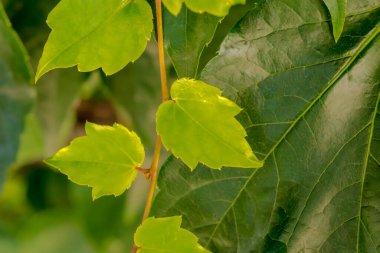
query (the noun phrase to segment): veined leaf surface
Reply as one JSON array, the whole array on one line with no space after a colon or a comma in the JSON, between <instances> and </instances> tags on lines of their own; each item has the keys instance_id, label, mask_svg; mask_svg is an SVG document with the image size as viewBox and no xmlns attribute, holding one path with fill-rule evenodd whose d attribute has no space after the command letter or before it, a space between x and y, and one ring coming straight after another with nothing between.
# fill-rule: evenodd
<instances>
[{"instance_id":1,"label":"veined leaf surface","mask_svg":"<svg viewBox=\"0 0 380 253\"><path fill-rule=\"evenodd\" d=\"M115 0L86 0L82 1L72 0L62 0L53 10L49 15L47 22L52 31L46 44L38 68L36 76L36 80L49 71L56 68L65 68L77 65L79 71L87 72L100 68L108 75L116 73L129 63L138 59L145 49L153 28L153 20L152 11L146 0L129 0L125 1Z\"/></svg>"},{"instance_id":2,"label":"veined leaf surface","mask_svg":"<svg viewBox=\"0 0 380 253\"><path fill-rule=\"evenodd\" d=\"M144 149L138 136L121 125L115 124L112 126L102 126L87 122L86 127L87 136L77 138L73 140L69 146L64 148L59 151L51 158L45 161L47 164L57 169L68 176L70 180L81 185L87 185L93 188L92 193L94 199L98 198L105 195L121 195L124 191L130 187L137 174L136 167L141 165L144 160Z\"/></svg>"},{"instance_id":3,"label":"veined leaf surface","mask_svg":"<svg viewBox=\"0 0 380 253\"><path fill-rule=\"evenodd\" d=\"M179 216L173 216L175 217L158 218L150 217L137 229L135 236L135 243L139 248L138 253L159 253L166 252L189 253L210 253L198 244L198 238L188 231L180 227L183 219Z\"/></svg>"},{"instance_id":4,"label":"veined leaf surface","mask_svg":"<svg viewBox=\"0 0 380 253\"><path fill-rule=\"evenodd\" d=\"M167 101L160 106L157 113L157 131L160 136L165 147L170 150L175 156L181 158L192 170L200 162L214 169L219 169L223 166L241 167L248 168L257 168L262 166L262 162L257 160L245 138L246 132L235 117L241 110L241 108L229 100L221 96L221 90L217 88L200 81L185 78L175 81L171 88L171 96L173 100Z\"/></svg>"},{"instance_id":5,"label":"veined leaf surface","mask_svg":"<svg viewBox=\"0 0 380 253\"><path fill-rule=\"evenodd\" d=\"M183 226L197 235L202 245L215 252L360 252L377 253L380 246L380 164L380 115L379 108L380 76L380 4L378 0L361 1L357 0L348 1L345 31L337 44L331 35L329 15L322 1L316 0L299 1L277 0L267 0L244 18L227 37L217 57L208 64L202 74L204 81L214 83L224 90L224 94L245 109L240 118L248 133L248 140L258 156L266 161L264 167L258 170L236 169L227 169L220 171L198 169L191 173L184 169L184 164L171 157L162 168L159 179L160 190L154 205L155 215L168 216L182 214Z\"/></svg>"}]
</instances>

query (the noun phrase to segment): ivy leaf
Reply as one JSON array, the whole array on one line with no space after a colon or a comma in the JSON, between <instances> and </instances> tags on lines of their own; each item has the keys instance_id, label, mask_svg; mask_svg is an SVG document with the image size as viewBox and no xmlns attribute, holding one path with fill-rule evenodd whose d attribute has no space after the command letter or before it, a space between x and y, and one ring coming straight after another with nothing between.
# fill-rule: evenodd
<instances>
[{"instance_id":1,"label":"ivy leaf","mask_svg":"<svg viewBox=\"0 0 380 253\"><path fill-rule=\"evenodd\" d=\"M198 13L202 13L207 12L213 15L222 17L227 15L231 6L238 4L245 4L245 0L223 0L221 1L209 0L163 0L163 2L167 8L173 15L177 16L181 9L183 3L185 3L188 8L193 11Z\"/></svg>"},{"instance_id":2,"label":"ivy leaf","mask_svg":"<svg viewBox=\"0 0 380 253\"><path fill-rule=\"evenodd\" d=\"M32 77L31 68L27 59L27 53L17 35L13 30L0 1L0 191L8 167L14 162L19 148L20 136L24 130L25 124L25 120L29 112L32 108L35 96L34 90L30 86L32 82Z\"/></svg>"},{"instance_id":3,"label":"ivy leaf","mask_svg":"<svg viewBox=\"0 0 380 253\"><path fill-rule=\"evenodd\" d=\"M138 59L145 49L153 28L153 18L151 9L148 3L144 0L125 1L115 0L85 0L81 1L73 0L62 0L49 15L47 22L52 31L46 44L38 68L36 76L36 80L49 71L56 68L66 68L78 65L78 70L85 72L94 70L101 67L107 75L111 75L119 71L129 63Z\"/></svg>"},{"instance_id":4,"label":"ivy leaf","mask_svg":"<svg viewBox=\"0 0 380 253\"><path fill-rule=\"evenodd\" d=\"M173 100L163 103L159 108L157 114L157 132L161 137L163 143L167 149L170 149L175 156L179 157L193 170L199 162L203 163L214 169L219 169L223 166L257 168L262 166L262 162L257 160L245 138L246 134L245 130L234 117L241 111L241 108L229 100L221 96L221 90L203 82L189 79L181 79L174 82L171 88L171 95Z\"/></svg>"},{"instance_id":5,"label":"ivy leaf","mask_svg":"<svg viewBox=\"0 0 380 253\"><path fill-rule=\"evenodd\" d=\"M80 185L87 185L93 188L92 194L94 199L98 198L105 195L121 195L124 191L130 187L137 174L135 167L140 166L144 160L144 149L138 136L121 125L116 123L112 126L102 126L87 122L86 127L87 136L76 138L69 146L64 148L59 151L51 158L45 161L47 164L57 169L68 176L70 180Z\"/></svg>"},{"instance_id":6,"label":"ivy leaf","mask_svg":"<svg viewBox=\"0 0 380 253\"><path fill-rule=\"evenodd\" d=\"M186 8L182 8L178 16L174 16L168 11L164 9L164 36L166 49L173 63L173 65L179 77L190 77L195 78L197 73L198 66L201 55L206 45L210 43L215 33L218 24L222 19L206 13L198 14L190 11Z\"/></svg>"},{"instance_id":7,"label":"ivy leaf","mask_svg":"<svg viewBox=\"0 0 380 253\"><path fill-rule=\"evenodd\" d=\"M139 248L138 253L159 253L163 252L194 253L211 253L199 245L197 237L190 232L180 227L183 219L179 216L175 216L173 217L157 218L151 217L144 221L144 222L137 230L135 234L135 243Z\"/></svg>"},{"instance_id":8,"label":"ivy leaf","mask_svg":"<svg viewBox=\"0 0 380 253\"><path fill-rule=\"evenodd\" d=\"M181 161L171 157L161 169L158 183L160 190L153 205L153 216L183 215L183 227L197 235L201 244L214 252L262 252L352 252L377 253L380 246L380 125L380 8L378 0L348 0L346 29L337 44L331 36L328 13L322 1L318 0L302 1L266 0L242 19L224 41L218 56L207 65L201 76L204 81L217 84L223 90L223 94L244 108L241 119L248 134L247 139L260 159L265 161L264 167L257 170L227 168L221 171L208 170L203 166L191 173Z\"/></svg>"},{"instance_id":9,"label":"ivy leaf","mask_svg":"<svg viewBox=\"0 0 380 253\"><path fill-rule=\"evenodd\" d=\"M323 0L326 5L328 8L331 16L333 28L333 32L334 38L336 42L338 41L343 30L345 21L346 15L347 0Z\"/></svg>"}]
</instances>

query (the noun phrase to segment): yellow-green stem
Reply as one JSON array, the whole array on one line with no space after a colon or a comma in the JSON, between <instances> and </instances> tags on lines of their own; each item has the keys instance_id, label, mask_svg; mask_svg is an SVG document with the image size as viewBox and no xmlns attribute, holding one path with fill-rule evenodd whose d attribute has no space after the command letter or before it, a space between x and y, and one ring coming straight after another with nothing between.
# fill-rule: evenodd
<instances>
[{"instance_id":1,"label":"yellow-green stem","mask_svg":"<svg viewBox=\"0 0 380 253\"><path fill-rule=\"evenodd\" d=\"M163 35L162 12L162 5L161 0L155 0L156 11L157 33L157 40L159 57L159 61L161 81L162 103L171 98L170 97L167 82L164 46ZM150 176L150 183L149 190L146 202L142 223L146 220L149 216L156 187L157 182L158 168L159 161L162 145L161 138L157 135L155 146L152 164L151 165L149 174ZM135 244L132 249L132 253L137 252L138 248Z\"/></svg>"}]
</instances>

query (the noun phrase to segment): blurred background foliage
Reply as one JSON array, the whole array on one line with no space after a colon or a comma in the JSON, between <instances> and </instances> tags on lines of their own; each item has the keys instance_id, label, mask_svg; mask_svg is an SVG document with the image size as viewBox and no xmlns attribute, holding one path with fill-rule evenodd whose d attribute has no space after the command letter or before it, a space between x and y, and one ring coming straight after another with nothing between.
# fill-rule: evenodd
<instances>
[{"instance_id":1,"label":"blurred background foliage","mask_svg":"<svg viewBox=\"0 0 380 253\"><path fill-rule=\"evenodd\" d=\"M119 197L105 197L93 202L89 188L78 186L68 181L66 177L45 166L42 161L70 142L71 139L84 134L84 123L88 121L101 124L121 123L137 132L145 145L147 156L146 163L149 164L155 137L155 112L160 102L159 75L156 46L153 38L145 53L140 59L112 77L106 77L99 71L88 73L79 73L75 68L54 70L40 80L37 85L28 87L32 93L33 107L26 118L18 150L17 157L8 171L5 182L0 188L0 253L38 253L42 252L55 253L129 252L132 246L133 234L140 221L145 202L147 184L142 176L135 183L131 190ZM35 70L45 42L50 31L45 22L47 15L60 0L1 0L14 29L23 43L29 55L31 67ZM253 6L253 1L248 1L247 6L236 6L218 27L214 39L202 54L199 70L215 55L221 42L230 29L249 8ZM174 68L168 63L169 83L177 77Z\"/></svg>"}]
</instances>

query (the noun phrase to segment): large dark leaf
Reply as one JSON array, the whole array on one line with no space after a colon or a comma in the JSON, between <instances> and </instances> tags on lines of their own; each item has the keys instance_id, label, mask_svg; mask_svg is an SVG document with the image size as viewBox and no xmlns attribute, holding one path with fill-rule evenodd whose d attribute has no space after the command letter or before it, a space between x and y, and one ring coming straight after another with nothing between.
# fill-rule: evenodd
<instances>
[{"instance_id":1,"label":"large dark leaf","mask_svg":"<svg viewBox=\"0 0 380 253\"><path fill-rule=\"evenodd\" d=\"M380 115L378 111L380 83L380 2L376 0L348 0L346 27L337 45L330 31L327 10L321 0L268 0L245 17L224 42L219 55L208 64L203 72L203 79L224 89L226 95L246 109L239 117L249 133L248 140L259 157L265 160L263 169L225 169L219 172L199 166L193 174L178 160L170 158L162 168L159 180L160 191L154 205L155 215L164 216L183 214L184 226L201 238L202 244L216 252L380 252Z\"/></svg>"},{"instance_id":2,"label":"large dark leaf","mask_svg":"<svg viewBox=\"0 0 380 253\"><path fill-rule=\"evenodd\" d=\"M11 27L9 21L0 2L0 189L4 177L5 171L15 159L19 145L19 137L23 130L25 117L31 108L34 94L31 88L31 72L29 64L27 60L27 55L18 37Z\"/></svg>"}]
</instances>

